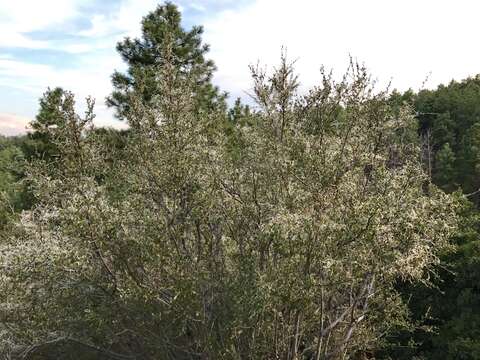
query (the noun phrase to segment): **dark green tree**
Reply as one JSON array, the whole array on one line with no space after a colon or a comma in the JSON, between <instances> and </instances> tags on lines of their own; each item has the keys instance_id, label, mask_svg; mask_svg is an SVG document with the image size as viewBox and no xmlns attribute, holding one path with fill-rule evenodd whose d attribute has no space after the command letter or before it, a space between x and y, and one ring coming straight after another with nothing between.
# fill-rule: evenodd
<instances>
[{"instance_id":1,"label":"dark green tree","mask_svg":"<svg viewBox=\"0 0 480 360\"><path fill-rule=\"evenodd\" d=\"M438 275L433 282L434 286L404 283L398 286L402 289L404 299L409 302L409 309L413 322L419 326L414 329L400 331L389 339L387 351L377 354L377 359L409 360L416 359L434 360L438 359L455 360L474 360L480 358L480 343L478 339L480 335L480 241L479 233L480 227L480 217L477 209L468 200L464 199L461 213L461 224L452 241L456 249L443 255L441 266L438 269Z\"/></svg>"},{"instance_id":2,"label":"dark green tree","mask_svg":"<svg viewBox=\"0 0 480 360\"><path fill-rule=\"evenodd\" d=\"M39 102L40 106L39 111L35 119L30 124L33 131L29 134L27 141L23 144L22 148L27 160L40 159L47 161L52 161L57 155L58 151L49 131L49 128L61 126L63 106L65 95L65 91L61 88L57 87L53 89L48 89L43 95Z\"/></svg>"},{"instance_id":3,"label":"dark green tree","mask_svg":"<svg viewBox=\"0 0 480 360\"><path fill-rule=\"evenodd\" d=\"M249 118L251 112L250 107L248 104L244 104L242 103L240 98L237 98L235 102L233 108L229 109L228 116L229 120L232 124L236 124L240 122L245 119Z\"/></svg>"},{"instance_id":4,"label":"dark green tree","mask_svg":"<svg viewBox=\"0 0 480 360\"><path fill-rule=\"evenodd\" d=\"M187 31L181 26L181 14L176 6L167 1L164 5L159 5L155 10L144 17L141 24L142 30L141 38L132 39L127 37L117 44L117 50L128 67L126 73L115 71L112 76L113 91L106 101L107 105L114 108L118 118L124 119L131 105L129 99L133 93L138 93L146 105L151 103L160 90L160 78L163 74L159 71L167 62L173 64L179 74L195 84L195 103L198 110L210 110L216 108L225 108L225 102L226 94L220 92L211 82L213 73L216 69L212 60L206 59L206 55L209 50L209 45L203 44L201 38L203 31L202 26L195 26ZM165 59L171 56L173 61Z\"/></svg>"},{"instance_id":5,"label":"dark green tree","mask_svg":"<svg viewBox=\"0 0 480 360\"><path fill-rule=\"evenodd\" d=\"M451 148L449 143L447 141L442 147L436 154L435 161L437 167L442 169L442 171L436 173L434 181L446 191L451 191L455 189L455 155Z\"/></svg>"},{"instance_id":6,"label":"dark green tree","mask_svg":"<svg viewBox=\"0 0 480 360\"><path fill-rule=\"evenodd\" d=\"M434 281L434 287L406 284L399 284L405 300L409 302L409 310L414 321L420 326L416 330L400 331L389 339L389 349L381 354L377 354L377 358L402 360L419 359L452 359L471 360L480 358L480 344L478 340L480 333L480 217L479 213L480 161L480 75L460 81L453 81L434 90L425 90L415 93L396 94L392 101L399 103L405 100L414 107L419 121L419 135L424 144L425 153L424 160L430 162L432 179L434 183L449 192L461 190L464 205L460 216L462 220L460 228L452 240L456 250L443 255L438 277Z\"/></svg>"},{"instance_id":7,"label":"dark green tree","mask_svg":"<svg viewBox=\"0 0 480 360\"><path fill-rule=\"evenodd\" d=\"M24 186L19 181L23 175L23 155L19 147L15 145L17 138L8 138L0 137L0 233L17 211L24 207Z\"/></svg>"},{"instance_id":8,"label":"dark green tree","mask_svg":"<svg viewBox=\"0 0 480 360\"><path fill-rule=\"evenodd\" d=\"M451 183L447 187L455 191L459 186L466 193L471 193L477 191L480 185L476 166L480 141L478 128L480 123L480 75L460 81L452 81L446 86L441 84L436 90L423 90L413 96L413 104L418 115L420 135L429 141L429 147L432 163L432 175L433 179L444 181L444 172L449 173ZM439 161L438 151L444 151L447 142L455 159L454 163ZM479 197L475 196L470 199L478 205ZM445 182L439 185L447 185Z\"/></svg>"}]
</instances>

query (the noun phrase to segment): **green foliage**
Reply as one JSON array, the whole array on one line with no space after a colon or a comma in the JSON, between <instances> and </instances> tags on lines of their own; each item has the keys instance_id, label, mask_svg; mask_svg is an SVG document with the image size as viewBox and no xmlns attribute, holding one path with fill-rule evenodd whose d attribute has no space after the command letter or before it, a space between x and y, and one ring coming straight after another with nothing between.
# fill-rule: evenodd
<instances>
[{"instance_id":1,"label":"green foliage","mask_svg":"<svg viewBox=\"0 0 480 360\"><path fill-rule=\"evenodd\" d=\"M450 146L447 141L442 147L436 154L435 158L435 162L437 167L443 170L435 173L434 181L439 184L441 184L444 189L448 191L449 190L451 191L455 189L455 181L454 183L455 175L455 155Z\"/></svg>"},{"instance_id":2,"label":"green foliage","mask_svg":"<svg viewBox=\"0 0 480 360\"><path fill-rule=\"evenodd\" d=\"M250 118L251 111L249 105L242 104L241 99L237 98L235 102L233 107L229 110L228 114L228 118L231 124L237 124L240 122L245 121Z\"/></svg>"},{"instance_id":3,"label":"green foliage","mask_svg":"<svg viewBox=\"0 0 480 360\"><path fill-rule=\"evenodd\" d=\"M51 163L58 154L58 150L49 132L49 128L62 126L61 122L63 118L62 110L64 112L63 104L65 97L65 91L58 87L54 89L48 89L43 95L39 102L40 108L35 120L29 123L33 131L27 135L29 140L23 144L22 149L27 159L42 159Z\"/></svg>"},{"instance_id":4,"label":"green foliage","mask_svg":"<svg viewBox=\"0 0 480 360\"><path fill-rule=\"evenodd\" d=\"M406 139L415 120L410 110L391 107L387 92L374 91L364 68L354 65L340 84L327 77L306 96L298 96L296 76L284 58L272 76L252 69L258 109L253 114L238 104L230 134L224 130L225 111L216 108L198 114L196 82L175 65L169 44L164 63L156 67L159 91L148 104L140 94L131 93L126 118L131 129L122 136L93 128L93 102L83 118L75 114L73 94L63 94L57 126L44 128L56 149L55 163L35 159L27 173L39 203L30 212L24 212L14 228L6 233L0 247L0 320L5 326L0 333L2 355L30 357L75 350L76 358L97 356L126 359L257 359L261 358L316 359L351 357L376 345L379 337L397 324L405 322L405 307L394 286L398 278L417 280L436 262L456 224L454 199L432 186L425 191L425 176L420 159L420 148ZM105 150L113 144L117 155L108 156Z\"/></svg>"},{"instance_id":5,"label":"green foliage","mask_svg":"<svg viewBox=\"0 0 480 360\"><path fill-rule=\"evenodd\" d=\"M130 108L129 98L132 93L137 93L145 104L151 104L162 89L159 84L157 69L169 61L178 71L180 75L195 81L196 85L194 90L195 106L199 110L210 110L214 108L225 108L225 94L221 94L211 81L215 66L212 60L207 60L205 56L209 49L208 45L202 43L201 36L204 28L197 26L186 32L181 25L181 14L175 5L168 3L161 5L142 19L142 37L138 39L127 38L117 44L117 50L128 66L127 73L115 71L112 76L112 83L115 90L107 99L107 105L114 108L118 118L124 119Z\"/></svg>"},{"instance_id":6,"label":"green foliage","mask_svg":"<svg viewBox=\"0 0 480 360\"><path fill-rule=\"evenodd\" d=\"M442 258L442 263L437 276L434 280L434 286L421 286L417 284L402 284L403 295L409 302L409 306L413 319L419 326L411 332L399 333L394 337L390 339L390 350L379 358L386 358L390 356L394 359L411 359L416 357L424 359L477 359L480 355L478 351L478 343L480 311L479 283L480 256L479 258L480 243L478 233L480 226L478 210L463 197L463 205L460 214L461 223L458 230L453 239L457 251L446 253Z\"/></svg>"},{"instance_id":7,"label":"green foliage","mask_svg":"<svg viewBox=\"0 0 480 360\"><path fill-rule=\"evenodd\" d=\"M15 145L15 141L4 138L0 138L0 232L4 229L17 211L23 207L23 184L18 182L22 176L23 162L23 155L19 147Z\"/></svg>"},{"instance_id":8,"label":"green foliage","mask_svg":"<svg viewBox=\"0 0 480 360\"><path fill-rule=\"evenodd\" d=\"M94 128L92 99L85 117L75 114L73 95L59 88L47 91L40 101L40 110L27 137L0 139L0 356L9 358L52 359L316 359L362 358L384 345L376 357L399 359L480 359L480 260L479 222L480 152L480 80L479 76L430 90L387 93L374 89L364 68L352 62L348 73L340 83L322 70L322 83L300 97L296 75L284 57L273 75L252 67L256 107L236 102L227 113L224 94L211 84L214 62L205 58L209 47L201 43L202 28L182 29L180 11L168 2L143 18L141 39L124 39L116 48L128 66L127 73L114 72L111 80L115 89L106 101L129 126L127 131Z\"/></svg>"},{"instance_id":9,"label":"green foliage","mask_svg":"<svg viewBox=\"0 0 480 360\"><path fill-rule=\"evenodd\" d=\"M466 194L476 191L480 186L478 168L479 125L480 121L480 77L476 76L459 82L453 81L447 86L440 85L436 90L423 90L414 96L414 106L419 115L420 129L422 135L430 137L431 159L435 160L432 165L432 175L440 186L454 190L459 186ZM455 162L445 161L444 154L438 157L437 152L444 151L447 144L453 154L449 155ZM472 199L478 203L478 195Z\"/></svg>"},{"instance_id":10,"label":"green foliage","mask_svg":"<svg viewBox=\"0 0 480 360\"><path fill-rule=\"evenodd\" d=\"M431 167L432 179L439 186L449 192L458 190L467 194L463 199L464 205L460 216L462 225L452 240L456 247L456 251L442 256L442 265L433 287L400 285L405 299L409 299L409 309L413 318L420 327L410 333L400 332L389 339L390 350L383 353L381 358L390 356L394 359L409 359L417 357L424 359L476 359L480 357L478 342L480 298L478 273L479 269L478 246L480 235L478 205L480 137L480 78L477 76L460 82L453 81L447 86L440 85L436 90L424 90L417 94L408 93L394 97L393 101L405 100L414 105L419 118L419 132L423 143L425 168Z\"/></svg>"}]
</instances>

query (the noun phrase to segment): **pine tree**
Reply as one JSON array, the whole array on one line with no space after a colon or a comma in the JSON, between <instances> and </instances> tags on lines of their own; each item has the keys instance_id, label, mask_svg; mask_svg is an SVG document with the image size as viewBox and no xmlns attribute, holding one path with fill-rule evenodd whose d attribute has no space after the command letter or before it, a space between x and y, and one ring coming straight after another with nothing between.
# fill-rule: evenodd
<instances>
[{"instance_id":1,"label":"pine tree","mask_svg":"<svg viewBox=\"0 0 480 360\"><path fill-rule=\"evenodd\" d=\"M233 107L229 110L228 114L228 118L231 123L235 124L249 117L251 113L250 107L248 104L244 104L242 103L240 98L237 98L235 102Z\"/></svg>"},{"instance_id":2,"label":"pine tree","mask_svg":"<svg viewBox=\"0 0 480 360\"><path fill-rule=\"evenodd\" d=\"M436 153L435 161L437 170L435 174L434 182L447 191L453 191L455 188L455 155L451 148L449 143L445 143L441 149Z\"/></svg>"},{"instance_id":3,"label":"pine tree","mask_svg":"<svg viewBox=\"0 0 480 360\"><path fill-rule=\"evenodd\" d=\"M65 95L65 91L59 87L52 89L49 88L43 95L39 102L40 104L40 108L35 120L30 123L33 132L28 135L28 139L24 145L22 150L23 150L27 159L30 160L38 158L48 161L52 160L56 156L57 152L56 146L52 140L51 136L48 130L51 127L58 127L63 118L62 113L62 109Z\"/></svg>"},{"instance_id":4,"label":"pine tree","mask_svg":"<svg viewBox=\"0 0 480 360\"><path fill-rule=\"evenodd\" d=\"M142 35L140 39L126 38L117 44L117 51L128 66L126 74L115 70L112 76L114 90L107 100L107 105L114 108L118 118L124 119L131 105L129 99L133 93L139 94L145 104L150 104L161 89L159 84L161 75L159 71L166 62L166 57L172 55L175 68L182 76L195 84L195 102L198 110L209 110L215 108L225 108L225 100L226 94L222 94L211 82L213 73L216 69L213 61L204 58L210 47L202 42L201 36L204 29L200 26L195 26L189 31L184 30L181 25L181 14L174 4L168 2L163 5L159 5L155 10L142 19Z\"/></svg>"}]
</instances>

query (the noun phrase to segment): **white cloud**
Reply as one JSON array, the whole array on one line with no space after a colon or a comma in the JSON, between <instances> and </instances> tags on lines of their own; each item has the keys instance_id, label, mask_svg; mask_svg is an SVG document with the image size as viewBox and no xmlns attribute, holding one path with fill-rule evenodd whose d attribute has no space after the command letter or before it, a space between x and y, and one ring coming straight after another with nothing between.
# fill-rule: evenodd
<instances>
[{"instance_id":1,"label":"white cloud","mask_svg":"<svg viewBox=\"0 0 480 360\"><path fill-rule=\"evenodd\" d=\"M20 47L36 49L41 48L49 48L50 44L46 41L38 41L29 39L25 34L26 33L47 28L64 22L75 17L78 13L78 6L82 0L72 0L68 1L62 0L44 0L40 1L32 0L19 0L17 1L0 1L0 16L3 20L0 24L0 32L2 35L0 38L0 47Z\"/></svg>"},{"instance_id":2,"label":"white cloud","mask_svg":"<svg viewBox=\"0 0 480 360\"><path fill-rule=\"evenodd\" d=\"M257 0L248 6L232 11L225 11L214 17L205 19L205 38L211 45L211 54L219 69L216 80L221 86L235 94L240 94L251 86L248 71L248 65L259 61L270 65L278 63L281 46L286 46L291 60L298 57L297 68L305 85L311 85L319 79L319 69L322 64L339 72L344 71L347 65L349 54L364 62L383 83L393 78L393 85L401 89L420 86L431 71L431 76L427 86L435 86L442 82L447 82L453 78L459 79L480 72L480 49L478 45L478 17L480 6L479 1L461 0L413 0L397 1L369 0L365 1L351 0L322 1L298 0L294 2L283 0Z\"/></svg>"},{"instance_id":3,"label":"white cloud","mask_svg":"<svg viewBox=\"0 0 480 360\"><path fill-rule=\"evenodd\" d=\"M187 5L191 8L197 11L202 12L206 12L207 10L207 8L205 6L198 2L191 2Z\"/></svg>"},{"instance_id":4,"label":"white cloud","mask_svg":"<svg viewBox=\"0 0 480 360\"><path fill-rule=\"evenodd\" d=\"M18 0L16 1L4 1L0 2L0 14L3 18L2 25L7 25L21 32L27 32L37 30L53 24L61 23L77 15L77 9L81 0L73 0L68 1L62 0L45 0L39 1Z\"/></svg>"},{"instance_id":5,"label":"white cloud","mask_svg":"<svg viewBox=\"0 0 480 360\"><path fill-rule=\"evenodd\" d=\"M58 26L59 34L64 24L82 15L82 8L89 4L94 5L97 0L19 0L17 1L0 1L0 16L2 20L0 24L0 47L10 47L34 49L48 49L61 50L75 54L101 49L111 48L113 50L116 42L126 36L138 36L140 32L140 22L143 16L156 7L158 0L123 0L115 11L105 14L93 14L91 20L92 26L88 29L69 34L84 36L87 42L73 43L65 46L57 41L33 40L27 34L35 31L50 30Z\"/></svg>"},{"instance_id":6,"label":"white cloud","mask_svg":"<svg viewBox=\"0 0 480 360\"><path fill-rule=\"evenodd\" d=\"M92 17L92 27L79 33L80 35L92 37L102 37L116 35L117 38L121 38L125 36L136 36L140 35L140 24L142 17L155 8L159 2L158 0L124 0L116 11L107 15L101 14L97 14Z\"/></svg>"}]
</instances>

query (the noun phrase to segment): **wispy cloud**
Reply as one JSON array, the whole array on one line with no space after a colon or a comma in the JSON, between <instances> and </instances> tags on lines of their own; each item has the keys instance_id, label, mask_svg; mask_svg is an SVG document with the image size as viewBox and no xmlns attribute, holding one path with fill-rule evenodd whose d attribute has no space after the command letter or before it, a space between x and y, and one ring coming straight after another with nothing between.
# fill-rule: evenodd
<instances>
[{"instance_id":1,"label":"wispy cloud","mask_svg":"<svg viewBox=\"0 0 480 360\"><path fill-rule=\"evenodd\" d=\"M68 1L60 0L45 0L43 1L28 1L27 5L25 1L4 1L0 2L0 16L2 20L0 24L0 31L2 35L0 38L0 47L21 47L38 49L51 47L50 41L33 40L26 34L30 32L47 28L62 24L78 15L78 7L81 0L72 0Z\"/></svg>"}]
</instances>

